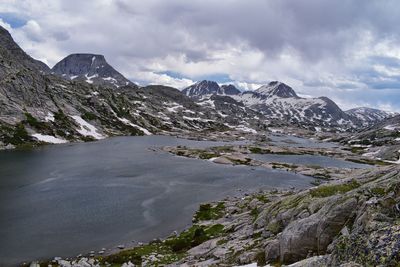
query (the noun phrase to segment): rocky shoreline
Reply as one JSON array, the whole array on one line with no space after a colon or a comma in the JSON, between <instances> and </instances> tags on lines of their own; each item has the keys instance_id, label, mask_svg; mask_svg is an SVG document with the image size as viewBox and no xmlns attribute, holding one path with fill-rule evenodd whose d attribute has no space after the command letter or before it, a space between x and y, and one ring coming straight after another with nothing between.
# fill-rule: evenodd
<instances>
[{"instance_id":1,"label":"rocky shoreline","mask_svg":"<svg viewBox=\"0 0 400 267\"><path fill-rule=\"evenodd\" d=\"M315 184L319 184L327 181L340 179L354 173L362 174L369 171L364 169L332 167L323 167L311 164L288 163L260 160L255 159L251 157L252 154L287 155L313 155L328 156L336 159L363 164L368 165L372 168L376 166L382 166L391 165L391 163L379 160L373 160L351 152L340 147L325 149L327 148L282 147L284 146L262 145L253 145L232 145L204 148L189 148L184 146L172 147L163 147L162 150L169 153L180 156L212 161L217 164L242 165L262 167L269 169L277 169L294 172L300 174L310 176L316 178Z\"/></svg>"}]
</instances>

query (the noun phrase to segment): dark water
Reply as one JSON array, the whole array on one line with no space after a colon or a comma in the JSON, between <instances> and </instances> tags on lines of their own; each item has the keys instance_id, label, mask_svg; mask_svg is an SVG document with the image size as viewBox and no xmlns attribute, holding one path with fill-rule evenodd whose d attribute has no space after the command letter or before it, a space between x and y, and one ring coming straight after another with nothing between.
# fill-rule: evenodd
<instances>
[{"instance_id":1,"label":"dark water","mask_svg":"<svg viewBox=\"0 0 400 267\"><path fill-rule=\"evenodd\" d=\"M300 188L308 187L312 178L289 173L243 166L229 166L214 164L210 162L174 156L166 153L152 151L147 148L168 145L179 145L202 146L218 145L221 143L188 141L171 137L151 136L147 137L118 137L91 143L48 146L33 150L23 151L0 151L0 266L7 266L21 262L58 256L72 256L105 247L110 248L122 243L129 244L132 240L144 241L170 234L173 230L185 228L191 221L191 216L201 202L216 200L235 193L239 187L245 190L255 190L259 188L294 186Z\"/></svg>"},{"instance_id":2,"label":"dark water","mask_svg":"<svg viewBox=\"0 0 400 267\"><path fill-rule=\"evenodd\" d=\"M328 167L347 168L370 168L372 165L361 164L347 161L333 158L332 157L316 155L290 155L268 154L251 154L251 158L262 161L269 162L273 162L288 163L305 165L312 166Z\"/></svg>"}]
</instances>

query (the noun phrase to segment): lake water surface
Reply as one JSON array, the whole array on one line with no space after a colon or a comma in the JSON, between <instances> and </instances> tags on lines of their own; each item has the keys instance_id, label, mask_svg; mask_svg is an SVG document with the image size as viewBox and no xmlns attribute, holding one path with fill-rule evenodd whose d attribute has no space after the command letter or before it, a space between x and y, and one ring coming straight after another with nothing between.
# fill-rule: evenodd
<instances>
[{"instance_id":1,"label":"lake water surface","mask_svg":"<svg viewBox=\"0 0 400 267\"><path fill-rule=\"evenodd\" d=\"M237 193L237 189L250 190L275 187L293 187L302 188L309 187L312 178L287 172L244 166L232 166L220 165L205 161L174 156L166 153L148 150L152 147L184 145L201 147L224 144L220 142L203 142L186 140L164 136L148 136L144 137L118 137L91 143L57 145L22 151L0 151L0 266L6 266L28 261L58 256L73 256L93 250L98 251L103 247L112 248L119 244L131 244L132 240L145 241L168 235L174 230L181 230L190 224L193 213L201 202L216 200Z\"/></svg>"}]
</instances>

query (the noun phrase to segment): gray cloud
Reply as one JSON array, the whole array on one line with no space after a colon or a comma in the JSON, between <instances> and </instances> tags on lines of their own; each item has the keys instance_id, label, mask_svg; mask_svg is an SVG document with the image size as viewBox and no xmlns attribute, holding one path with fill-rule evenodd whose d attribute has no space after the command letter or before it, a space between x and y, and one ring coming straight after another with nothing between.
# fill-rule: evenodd
<instances>
[{"instance_id":1,"label":"gray cloud","mask_svg":"<svg viewBox=\"0 0 400 267\"><path fill-rule=\"evenodd\" d=\"M298 90L310 95L327 95L337 100L344 106L363 104L378 106L391 106L399 110L400 66L400 3L395 0L345 0L341 1L321 0L246 0L226 0L222 1L200 0L145 0L102 0L94 1L62 0L44 1L24 0L19 1L5 0L0 3L0 14L15 14L14 17L25 18L31 24L13 30L13 34L19 43L32 55L52 65L69 53L80 52L103 53L111 63L128 77L143 82L164 82L181 87L196 79L224 74L245 87L251 84L258 84L277 79L288 83ZM183 77L169 77L166 72L180 73Z\"/></svg>"}]
</instances>

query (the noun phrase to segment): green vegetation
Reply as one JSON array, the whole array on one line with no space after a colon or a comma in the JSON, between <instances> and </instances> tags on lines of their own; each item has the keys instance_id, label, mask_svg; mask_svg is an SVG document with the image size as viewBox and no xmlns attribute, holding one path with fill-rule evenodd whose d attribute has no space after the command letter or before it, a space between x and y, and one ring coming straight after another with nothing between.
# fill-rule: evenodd
<instances>
[{"instance_id":1,"label":"green vegetation","mask_svg":"<svg viewBox=\"0 0 400 267\"><path fill-rule=\"evenodd\" d=\"M31 141L31 137L29 136L27 131L22 123L20 123L16 125L13 133L11 138L5 139L6 143L9 143L17 146L28 142Z\"/></svg>"},{"instance_id":2,"label":"green vegetation","mask_svg":"<svg viewBox=\"0 0 400 267\"><path fill-rule=\"evenodd\" d=\"M250 213L253 218L253 222L256 220L260 212L259 212L258 208L253 208L250 212Z\"/></svg>"},{"instance_id":3,"label":"green vegetation","mask_svg":"<svg viewBox=\"0 0 400 267\"><path fill-rule=\"evenodd\" d=\"M272 163L272 168L274 169L278 168L281 169L285 169L283 168L287 169L292 170L297 168L300 167L294 164L282 163L272 162L271 165Z\"/></svg>"},{"instance_id":4,"label":"green vegetation","mask_svg":"<svg viewBox=\"0 0 400 267\"><path fill-rule=\"evenodd\" d=\"M272 153L272 151L268 149L263 149L259 147L250 147L249 150L251 153L256 154L267 154Z\"/></svg>"},{"instance_id":5,"label":"green vegetation","mask_svg":"<svg viewBox=\"0 0 400 267\"><path fill-rule=\"evenodd\" d=\"M80 117L83 117L81 118L87 121L96 120L97 118L97 117L94 113L88 112L87 111L82 113L84 114Z\"/></svg>"},{"instance_id":6,"label":"green vegetation","mask_svg":"<svg viewBox=\"0 0 400 267\"><path fill-rule=\"evenodd\" d=\"M213 206L210 204L202 204L199 209L195 214L193 220L195 222L211 220L214 220L220 218L224 215L225 206L223 202L219 202L217 205Z\"/></svg>"},{"instance_id":7,"label":"green vegetation","mask_svg":"<svg viewBox=\"0 0 400 267\"><path fill-rule=\"evenodd\" d=\"M136 265L142 265L146 257L153 255L152 266L161 266L178 261L183 258L188 250L206 241L224 235L224 228L222 224L218 224L207 227L203 226L195 225L180 234L180 235L168 238L163 242L157 241L137 247L119 252L120 253L97 258L103 264L108 263L112 265L118 265L130 261Z\"/></svg>"},{"instance_id":8,"label":"green vegetation","mask_svg":"<svg viewBox=\"0 0 400 267\"><path fill-rule=\"evenodd\" d=\"M257 199L262 202L265 203L271 202L270 201L269 199L266 195L262 194L258 194L257 196L256 194L256 199Z\"/></svg>"},{"instance_id":9,"label":"green vegetation","mask_svg":"<svg viewBox=\"0 0 400 267\"><path fill-rule=\"evenodd\" d=\"M376 187L371 189L371 193L373 193L375 195L381 196L385 195L385 189L381 187Z\"/></svg>"},{"instance_id":10,"label":"green vegetation","mask_svg":"<svg viewBox=\"0 0 400 267\"><path fill-rule=\"evenodd\" d=\"M227 157L234 165L250 165L251 161L251 159L250 158L240 159L233 158Z\"/></svg>"},{"instance_id":11,"label":"green vegetation","mask_svg":"<svg viewBox=\"0 0 400 267\"><path fill-rule=\"evenodd\" d=\"M199 158L202 159L210 159L214 157L215 157L219 156L215 153L211 152L199 152Z\"/></svg>"},{"instance_id":12,"label":"green vegetation","mask_svg":"<svg viewBox=\"0 0 400 267\"><path fill-rule=\"evenodd\" d=\"M39 121L29 113L27 112L25 113L26 119L24 122L25 122L31 126L32 127L36 129L41 131L42 132L52 132L51 129L47 123Z\"/></svg>"},{"instance_id":13,"label":"green vegetation","mask_svg":"<svg viewBox=\"0 0 400 267\"><path fill-rule=\"evenodd\" d=\"M351 147L350 151L355 154L362 154L364 152L364 148L362 147Z\"/></svg>"},{"instance_id":14,"label":"green vegetation","mask_svg":"<svg viewBox=\"0 0 400 267\"><path fill-rule=\"evenodd\" d=\"M355 189L359 187L361 185L355 180L351 180L349 183L333 185L324 185L310 191L312 197L326 197L338 194L342 194Z\"/></svg>"},{"instance_id":15,"label":"green vegetation","mask_svg":"<svg viewBox=\"0 0 400 267\"><path fill-rule=\"evenodd\" d=\"M75 125L75 123L71 121L69 117L64 114L62 110L60 110L54 114L55 121L54 122L57 128L57 133L58 135L66 138L70 140L74 138L66 134L66 132L71 132Z\"/></svg>"},{"instance_id":16,"label":"green vegetation","mask_svg":"<svg viewBox=\"0 0 400 267\"><path fill-rule=\"evenodd\" d=\"M265 252L263 251L261 251L257 253L256 258L257 266L263 266L267 265L267 263L265 257Z\"/></svg>"},{"instance_id":17,"label":"green vegetation","mask_svg":"<svg viewBox=\"0 0 400 267\"><path fill-rule=\"evenodd\" d=\"M283 229L283 225L279 222L277 221L273 221L268 224L266 229L271 232L271 233L276 234L280 233Z\"/></svg>"},{"instance_id":18,"label":"green vegetation","mask_svg":"<svg viewBox=\"0 0 400 267\"><path fill-rule=\"evenodd\" d=\"M211 149L216 152L218 153L222 153L233 152L235 151L232 146L220 146L218 147L212 147Z\"/></svg>"}]
</instances>

